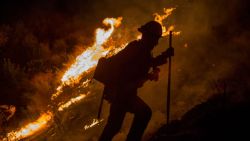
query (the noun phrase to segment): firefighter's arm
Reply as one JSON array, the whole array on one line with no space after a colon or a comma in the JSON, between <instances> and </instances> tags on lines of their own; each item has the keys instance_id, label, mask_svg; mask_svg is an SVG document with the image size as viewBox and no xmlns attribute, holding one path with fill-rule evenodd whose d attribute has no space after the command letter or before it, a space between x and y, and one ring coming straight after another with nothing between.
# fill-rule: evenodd
<instances>
[{"instance_id":1,"label":"firefighter's arm","mask_svg":"<svg viewBox=\"0 0 250 141\"><path fill-rule=\"evenodd\" d=\"M159 75L160 69L156 67L152 69L154 70L153 71L149 73L148 74L148 79L152 81L158 81L159 77Z\"/></svg>"},{"instance_id":2,"label":"firefighter's arm","mask_svg":"<svg viewBox=\"0 0 250 141\"><path fill-rule=\"evenodd\" d=\"M158 56L154 58L153 57L152 67L155 68L158 66L162 65L166 63L167 63L167 58L171 56L174 56L174 48L170 47L172 48L169 48L165 51L161 53L162 54Z\"/></svg>"}]
</instances>

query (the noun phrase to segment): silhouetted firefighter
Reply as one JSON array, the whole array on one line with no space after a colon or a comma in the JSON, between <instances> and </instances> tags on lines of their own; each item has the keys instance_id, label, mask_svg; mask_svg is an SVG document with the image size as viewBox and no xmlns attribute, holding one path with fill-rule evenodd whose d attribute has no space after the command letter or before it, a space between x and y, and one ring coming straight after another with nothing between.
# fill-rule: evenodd
<instances>
[{"instance_id":1,"label":"silhouetted firefighter","mask_svg":"<svg viewBox=\"0 0 250 141\"><path fill-rule=\"evenodd\" d=\"M116 55L109 58L103 58L99 60L94 77L97 80L101 82L105 85L104 91L103 93L104 99L108 100L111 104L110 109L110 114L107 123L101 136L99 140L102 141L111 141L114 136L118 133L120 129L125 116L126 112L134 113L134 119L131 128L127 137L127 141L140 141L146 127L151 117L152 112L150 108L142 99L137 96L137 88L142 87L144 82L148 80L152 80L157 81L158 79L159 68L156 67L167 62L167 57L173 56L174 52L173 48L168 49L160 55L154 58L151 52L158 42L162 35L162 28L159 23L154 21L150 21L144 25L137 30L142 33L142 39L134 41L128 44L127 47Z\"/></svg>"}]
</instances>

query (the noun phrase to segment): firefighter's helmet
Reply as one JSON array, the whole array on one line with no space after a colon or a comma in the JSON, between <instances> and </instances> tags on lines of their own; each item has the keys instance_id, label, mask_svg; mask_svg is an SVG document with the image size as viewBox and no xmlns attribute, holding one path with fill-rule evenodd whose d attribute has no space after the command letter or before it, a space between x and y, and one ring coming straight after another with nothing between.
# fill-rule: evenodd
<instances>
[{"instance_id":1,"label":"firefighter's helmet","mask_svg":"<svg viewBox=\"0 0 250 141\"><path fill-rule=\"evenodd\" d=\"M148 34L160 37L162 36L162 28L161 24L155 21L151 21L147 23L139 28L138 27L138 31L142 33L143 34Z\"/></svg>"}]
</instances>

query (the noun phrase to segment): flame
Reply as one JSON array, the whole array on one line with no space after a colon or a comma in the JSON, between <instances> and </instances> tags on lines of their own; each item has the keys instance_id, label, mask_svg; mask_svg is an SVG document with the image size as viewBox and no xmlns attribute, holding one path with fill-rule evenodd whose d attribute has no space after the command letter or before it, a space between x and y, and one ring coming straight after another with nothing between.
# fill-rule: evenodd
<instances>
[{"instance_id":1,"label":"flame","mask_svg":"<svg viewBox=\"0 0 250 141\"><path fill-rule=\"evenodd\" d=\"M97 64L99 59L104 56L108 57L113 55L117 53L126 47L127 43L126 43L119 48L114 49L110 47L105 49L103 46L108 40L112 34L115 28L121 24L122 17L116 18L108 18L104 19L103 24L111 27L107 30L100 28L96 29L96 36L95 43L90 47L89 47L77 57L74 63L66 70L61 79L61 84L56 88L57 92L51 95L51 100L53 100L61 94L65 85L70 85L79 83L80 80L83 73L87 73L91 71ZM44 129L49 126L49 122L53 120L53 116L54 116L52 112L48 111L49 112L44 113L35 121L24 126L19 130L7 133L7 138L3 139L10 141L19 140L30 136ZM168 9L164 9L164 15L160 15L157 13L154 14L155 18L155 21L159 22L162 26L163 30L163 36L168 35L169 31L174 29L173 25L167 28L163 24L163 20L167 18L172 12L176 8L172 8ZM88 94L83 94L71 99L63 104L59 104L57 111L63 111L68 108L73 104L78 102L85 98ZM93 119L93 122L89 125L85 125L84 128L86 130L95 126L104 120ZM82 87L86 87L90 84L90 80L87 80L82 83ZM180 31L176 32L173 32L174 36L180 34ZM138 40L142 37L138 36Z\"/></svg>"},{"instance_id":2,"label":"flame","mask_svg":"<svg viewBox=\"0 0 250 141\"><path fill-rule=\"evenodd\" d=\"M75 61L64 74L61 80L61 85L58 86L56 90L58 90L53 94L51 98L52 100L58 96L63 92L63 88L65 85L69 85L74 84L79 82L81 76L85 71L85 73L89 72L92 68L96 66L98 61L101 57L106 56L110 51L115 49L109 48L105 49L103 46L107 41L110 37L116 27L118 27L121 23L122 17L118 17L120 18L108 18L104 19L103 24L107 26L109 25L111 27L107 30L100 28L96 29L96 40L94 44L90 47L89 47L77 57ZM7 138L4 138L4 140L12 141L17 140L19 140L30 136L44 129L49 126L49 121L53 120L53 116L54 116L52 112L48 111L48 112L42 114L37 120L26 125L21 128L20 130L14 131L7 133ZM62 111L68 108L73 104L78 102L85 98L87 94L82 94L80 95L71 99L63 104L60 104L57 110ZM82 83L81 87L86 87L90 84L90 80L88 79ZM95 125L97 121L95 121L95 122L91 124L91 127ZM114 51L115 54L118 51Z\"/></svg>"},{"instance_id":3,"label":"flame","mask_svg":"<svg viewBox=\"0 0 250 141\"><path fill-rule=\"evenodd\" d=\"M76 103L80 101L85 98L87 94L80 94L79 96L72 98L67 102L63 104L60 105L58 109L58 111L62 111L66 108L70 107L71 105Z\"/></svg>"},{"instance_id":4,"label":"flame","mask_svg":"<svg viewBox=\"0 0 250 141\"><path fill-rule=\"evenodd\" d=\"M140 34L135 38L138 40L140 40L142 38L142 34Z\"/></svg>"},{"instance_id":5,"label":"flame","mask_svg":"<svg viewBox=\"0 0 250 141\"><path fill-rule=\"evenodd\" d=\"M99 119L93 119L92 123L89 125L85 125L84 128L86 130L93 127L97 125L101 122L103 121L103 119L97 120Z\"/></svg>"},{"instance_id":6,"label":"flame","mask_svg":"<svg viewBox=\"0 0 250 141\"><path fill-rule=\"evenodd\" d=\"M165 14L161 15L157 13L155 13L152 15L156 18L153 19L158 22L162 25L162 31L163 29L162 35L163 37L168 35L169 33L169 31L173 31L175 27L173 26L175 25L171 25L171 26L167 28L167 27L163 25L163 20L167 19L172 13L176 8L164 8L163 10ZM173 32L173 35L179 35L180 33L180 31L175 32L177 31Z\"/></svg>"},{"instance_id":7,"label":"flame","mask_svg":"<svg viewBox=\"0 0 250 141\"><path fill-rule=\"evenodd\" d=\"M107 26L110 25L110 28L107 30L100 28L99 27L96 31L96 36L95 43L90 47L89 47L77 57L75 61L64 74L61 79L61 85L57 87L57 92L53 94L51 98L52 100L54 99L62 93L62 89L64 85L69 85L73 84L78 83L80 79L82 74L85 72L85 73L89 72L92 68L96 66L98 61L101 57L108 55L106 54L112 49L110 48L106 48L108 49L103 48L103 44L105 44L110 37L113 32L115 27L118 27L121 23L122 17L118 17L117 19L115 18L107 18L103 20L103 24Z\"/></svg>"},{"instance_id":8,"label":"flame","mask_svg":"<svg viewBox=\"0 0 250 141\"><path fill-rule=\"evenodd\" d=\"M104 19L103 24L107 26L110 25L111 25L111 28L109 30L105 31L104 29L98 28L96 31L96 43L94 44L98 45L96 46L101 45L106 42L113 32L114 31L114 27L118 27L121 23L122 17L118 17L117 19L113 18L108 18Z\"/></svg>"},{"instance_id":9,"label":"flame","mask_svg":"<svg viewBox=\"0 0 250 141\"><path fill-rule=\"evenodd\" d=\"M52 112L48 111L45 113L44 113L35 121L26 125L19 130L17 131L12 131L7 134L7 139L4 140L13 141L20 140L24 138L28 137L44 129L49 126L48 125L49 121L51 121L53 119L53 115Z\"/></svg>"},{"instance_id":10,"label":"flame","mask_svg":"<svg viewBox=\"0 0 250 141\"><path fill-rule=\"evenodd\" d=\"M88 79L82 83L80 87L86 88L87 87L88 87L91 81L91 79Z\"/></svg>"},{"instance_id":11,"label":"flame","mask_svg":"<svg viewBox=\"0 0 250 141\"><path fill-rule=\"evenodd\" d=\"M109 52L103 48L102 49L102 45L106 42L113 32L114 31L114 27L118 27L121 23L122 18L120 16L118 19L112 18L106 18L103 22L104 25L110 25L111 27L106 32L104 29L98 28L96 31L96 41L93 46L89 48L76 58L76 60L74 64L72 64L70 68L66 71L61 80L63 82L61 83L65 83L68 85L72 83L72 81L77 81L82 73L85 72L96 65L99 58L106 55ZM101 56L99 56L97 58L97 54Z\"/></svg>"}]
</instances>

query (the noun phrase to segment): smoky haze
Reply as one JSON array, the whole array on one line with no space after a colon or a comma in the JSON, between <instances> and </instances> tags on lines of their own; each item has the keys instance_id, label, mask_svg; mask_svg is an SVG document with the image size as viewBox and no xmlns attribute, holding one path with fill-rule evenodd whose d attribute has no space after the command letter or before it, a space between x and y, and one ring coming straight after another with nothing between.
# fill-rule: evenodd
<instances>
[{"instance_id":1,"label":"smoky haze","mask_svg":"<svg viewBox=\"0 0 250 141\"><path fill-rule=\"evenodd\" d=\"M226 81L230 87L226 90L235 92L231 99L236 102L240 101L246 98L238 92L247 90L249 83L248 73L250 66L248 62L250 53L249 42L249 8L250 2L246 0L212 0L208 1L204 0L97 0L51 0L37 1L25 0L21 2L16 0L2 0L0 6L0 31L1 83L1 97L0 104L11 104L17 106L17 112L9 122L7 128L11 129L19 127L28 120L35 119L49 103L48 99L59 83L61 75L79 53L93 43L94 37L94 30L98 27L102 26L101 21L107 17L123 17L122 25L115 31L116 39L131 41L138 35L137 28L148 21L153 20L153 12L162 13L164 8L176 7L173 13L164 23L168 25L175 25L175 30L181 31L181 35L173 37L173 45L175 52L172 71L171 120L180 119L182 115L194 106L203 102L218 92L212 85L219 81ZM37 138L52 140L72 140L76 141L83 140L97 140L105 124L105 120L100 126L84 131L84 124L89 122L96 115L103 86L96 81L97 84L93 87L94 95L89 100L77 105L60 115L64 130L59 132L54 136L46 136L47 132ZM144 140L148 139L155 131L165 123L166 117L166 97L168 68L166 64L161 66L160 78L158 82L148 82L138 90L140 96L152 109L153 115L145 134ZM128 114L120 133L116 136L115 140L124 140L130 126L132 115ZM154 51L154 56L158 55L168 47L168 37L160 40L159 44ZM102 117L107 120L109 103L104 103Z\"/></svg>"}]
</instances>

